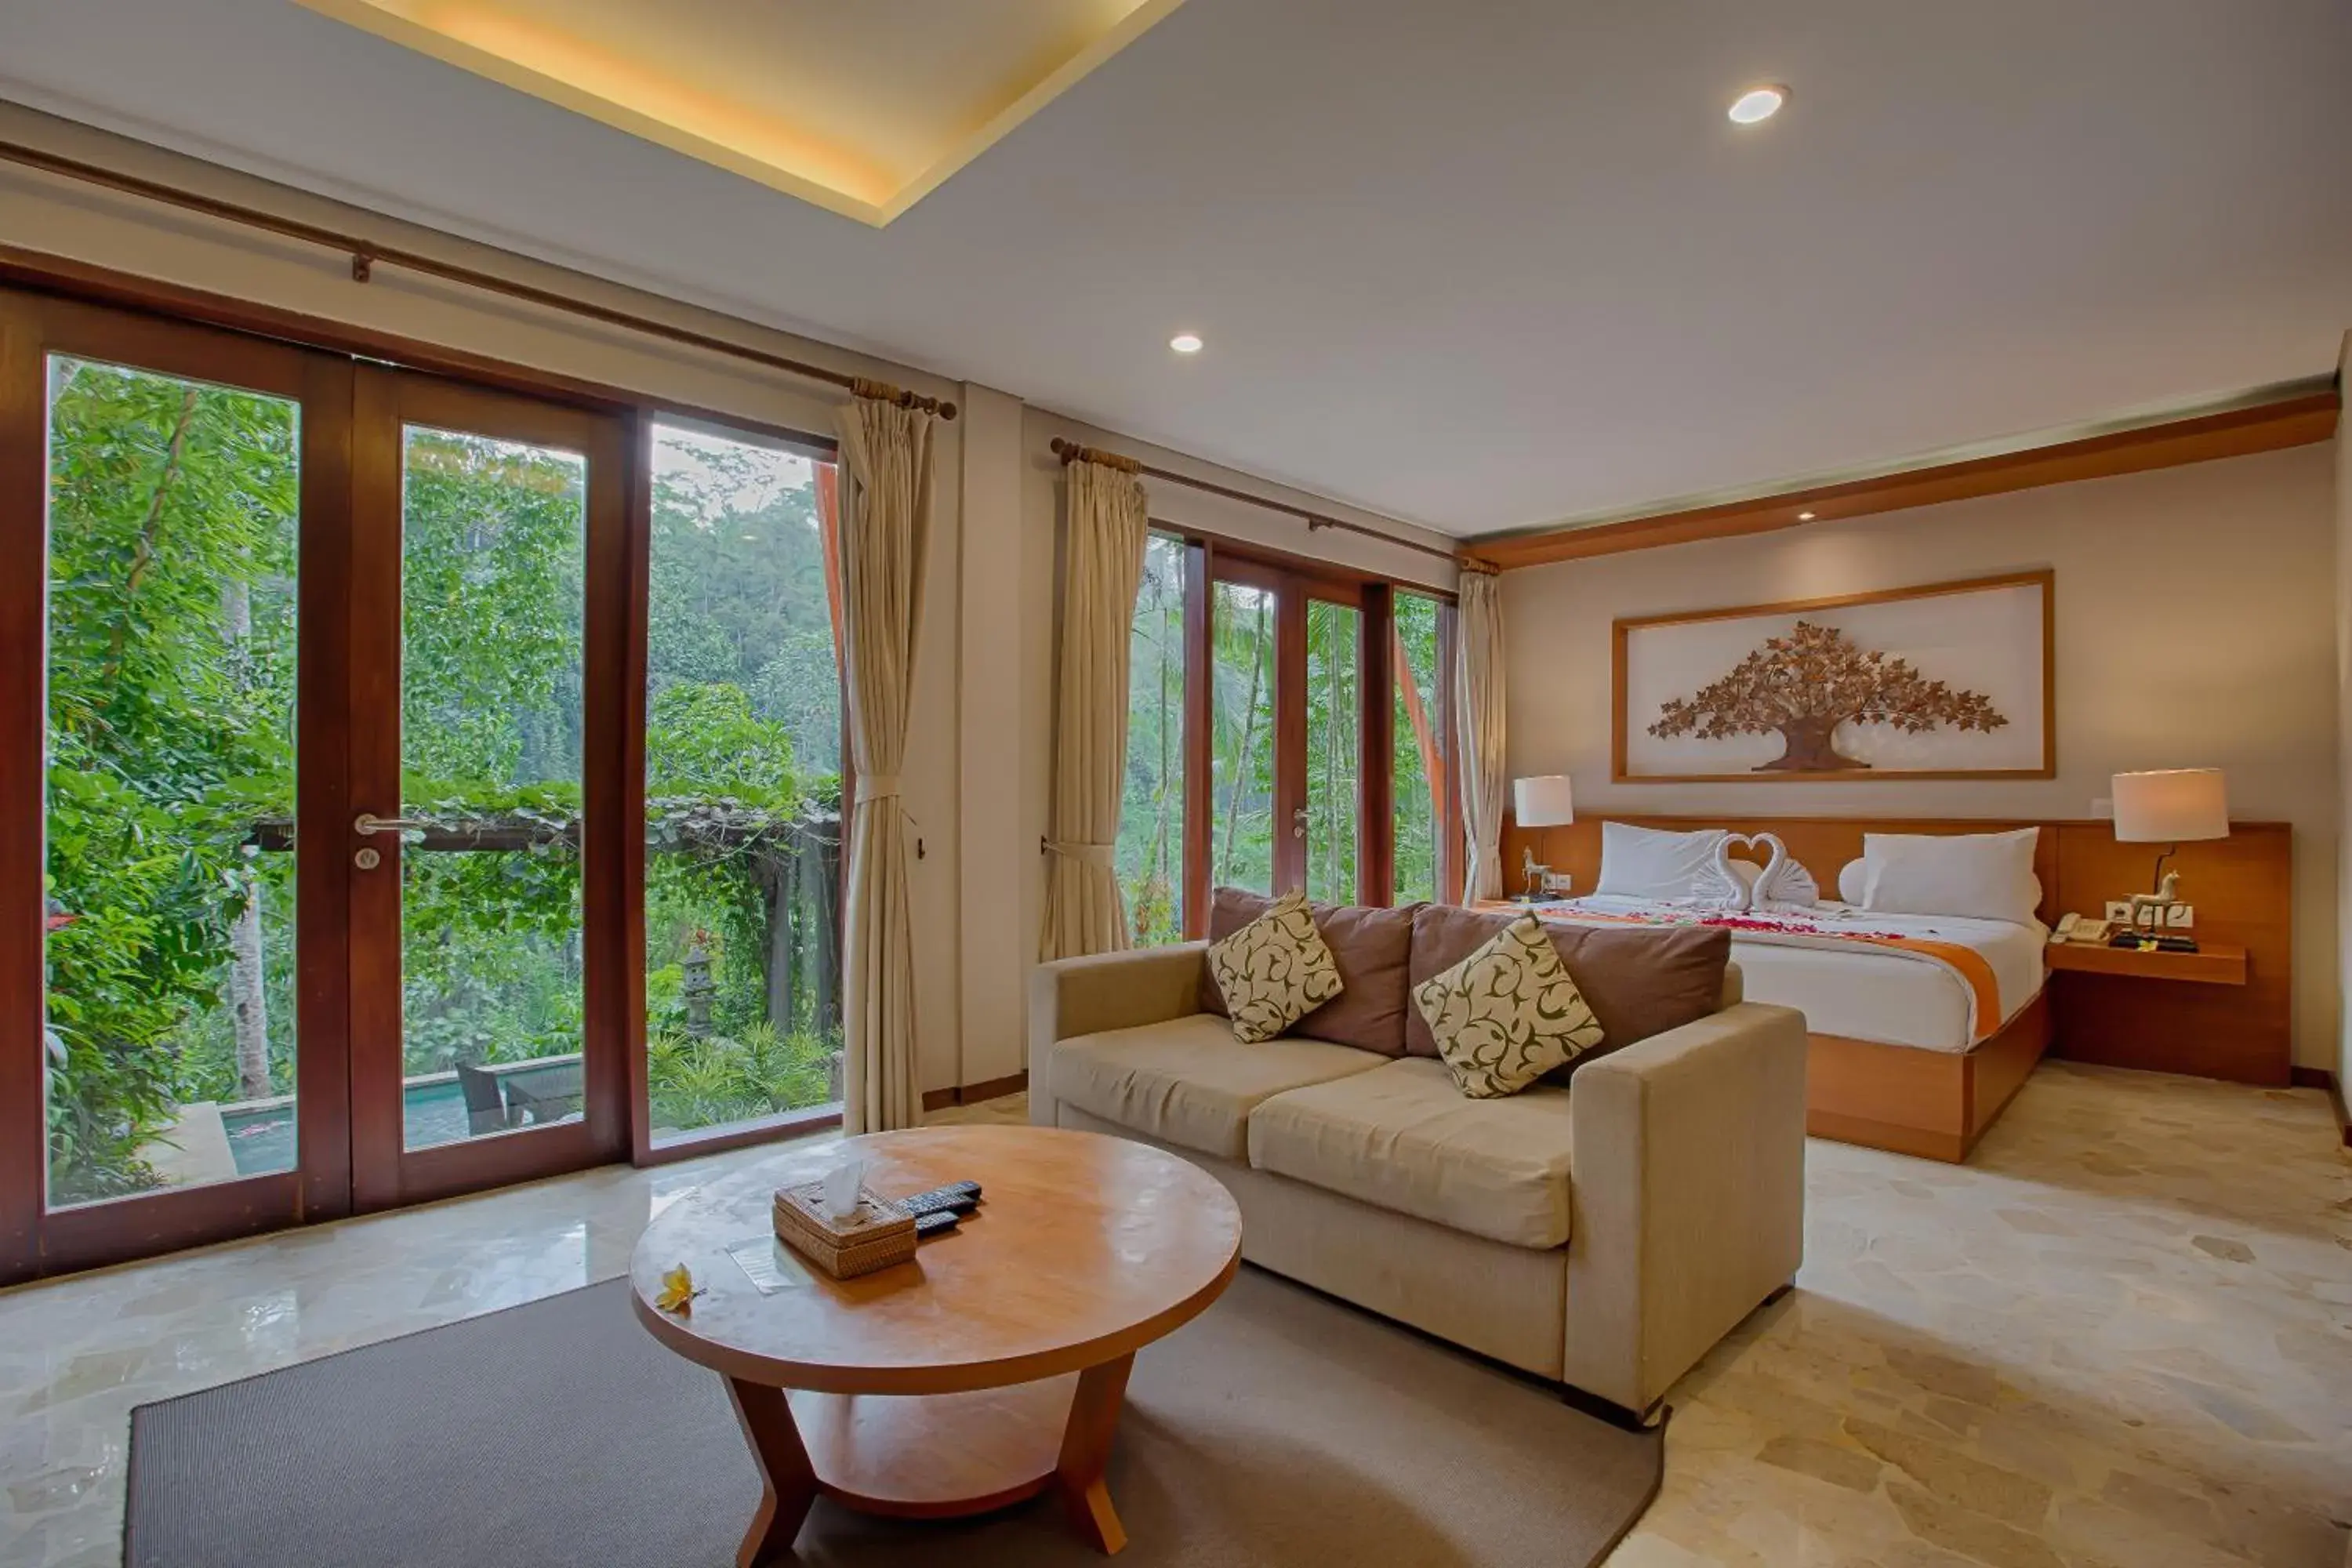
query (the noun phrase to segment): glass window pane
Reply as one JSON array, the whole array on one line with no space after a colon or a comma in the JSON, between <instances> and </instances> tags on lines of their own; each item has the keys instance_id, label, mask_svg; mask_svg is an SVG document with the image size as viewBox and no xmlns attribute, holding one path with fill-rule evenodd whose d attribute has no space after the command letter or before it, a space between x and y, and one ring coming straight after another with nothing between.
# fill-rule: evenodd
<instances>
[{"instance_id":1,"label":"glass window pane","mask_svg":"<svg viewBox=\"0 0 2352 1568\"><path fill-rule=\"evenodd\" d=\"M1307 604L1306 702L1307 891L1312 900L1345 905L1357 902L1360 770L1360 610L1311 597Z\"/></svg>"},{"instance_id":2,"label":"glass window pane","mask_svg":"<svg viewBox=\"0 0 2352 1568\"><path fill-rule=\"evenodd\" d=\"M842 694L832 604L838 584L826 535L832 468L797 453L667 424L655 429L646 752L647 839L646 909L648 1082L656 1143L839 1099Z\"/></svg>"},{"instance_id":3,"label":"glass window pane","mask_svg":"<svg viewBox=\"0 0 2352 1568\"><path fill-rule=\"evenodd\" d=\"M1272 891L1274 781L1276 738L1274 732L1276 596L1267 590L1219 581L1212 584L1211 604L1213 742L1212 885Z\"/></svg>"},{"instance_id":4,"label":"glass window pane","mask_svg":"<svg viewBox=\"0 0 2352 1568\"><path fill-rule=\"evenodd\" d=\"M1439 784L1444 776L1437 681L1440 665L1438 602L1401 591L1394 595L1393 699L1394 888L1396 902L1433 901L1441 897L1440 854L1444 831Z\"/></svg>"},{"instance_id":5,"label":"glass window pane","mask_svg":"<svg viewBox=\"0 0 2352 1568\"><path fill-rule=\"evenodd\" d=\"M1139 946L1181 942L1183 931L1184 722L1184 544L1177 538L1154 533L1148 540L1130 637L1129 704L1125 782L1116 864L1133 941Z\"/></svg>"},{"instance_id":6,"label":"glass window pane","mask_svg":"<svg viewBox=\"0 0 2352 1568\"><path fill-rule=\"evenodd\" d=\"M49 1205L58 1206L294 1168L293 854L299 406L278 398L63 356L48 360L48 607L45 1051Z\"/></svg>"},{"instance_id":7,"label":"glass window pane","mask_svg":"<svg viewBox=\"0 0 2352 1568\"><path fill-rule=\"evenodd\" d=\"M404 429L403 507L402 816L432 823L402 851L405 1146L419 1148L525 1125L575 1120L582 1112L581 785L586 460L577 453L413 426Z\"/></svg>"}]
</instances>

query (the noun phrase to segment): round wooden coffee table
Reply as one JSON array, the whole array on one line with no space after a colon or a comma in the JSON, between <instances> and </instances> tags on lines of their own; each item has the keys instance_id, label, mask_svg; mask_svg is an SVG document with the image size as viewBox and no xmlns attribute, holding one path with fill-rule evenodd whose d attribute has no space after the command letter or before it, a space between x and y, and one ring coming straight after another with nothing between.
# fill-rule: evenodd
<instances>
[{"instance_id":1,"label":"round wooden coffee table","mask_svg":"<svg viewBox=\"0 0 2352 1568\"><path fill-rule=\"evenodd\" d=\"M1230 1194L1198 1166L1144 1145L1087 1132L1029 1127L941 1127L872 1135L780 1155L688 1194L654 1220L632 1259L633 1304L640 1320L663 1344L724 1377L766 1487L738 1557L742 1567L785 1559L816 1495L876 1513L939 1518L982 1512L1055 1489L1078 1533L1108 1553L1126 1543L1103 1479L1135 1351L1197 1316L1223 1292L1238 1268L1242 1222ZM773 1237L771 1206L775 1188L814 1179L845 1150L867 1159L866 1185L890 1198L969 1179L983 1184L983 1204L953 1235L922 1243L914 1261L846 1281L833 1281ZM663 1272L684 1262L702 1292L685 1315L656 1308ZM741 1258L774 1268L764 1294Z\"/></svg>"}]
</instances>

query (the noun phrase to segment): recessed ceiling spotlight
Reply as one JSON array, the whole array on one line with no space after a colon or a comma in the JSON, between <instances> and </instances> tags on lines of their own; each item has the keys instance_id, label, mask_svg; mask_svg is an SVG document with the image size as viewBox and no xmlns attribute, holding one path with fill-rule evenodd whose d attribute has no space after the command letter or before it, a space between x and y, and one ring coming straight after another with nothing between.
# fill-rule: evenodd
<instances>
[{"instance_id":1,"label":"recessed ceiling spotlight","mask_svg":"<svg viewBox=\"0 0 2352 1568\"><path fill-rule=\"evenodd\" d=\"M1784 105L1789 96L1789 89L1783 85L1767 84L1749 89L1736 99L1728 109L1728 117L1733 122L1745 125L1760 122L1775 115Z\"/></svg>"},{"instance_id":2,"label":"recessed ceiling spotlight","mask_svg":"<svg viewBox=\"0 0 2352 1568\"><path fill-rule=\"evenodd\" d=\"M1797 515L1797 521L1814 521L1817 514L1811 510L1801 510Z\"/></svg>"},{"instance_id":3,"label":"recessed ceiling spotlight","mask_svg":"<svg viewBox=\"0 0 2352 1568\"><path fill-rule=\"evenodd\" d=\"M1189 355L1198 353L1203 348L1203 340L1196 333L1185 331L1171 337L1169 345L1171 350L1180 354Z\"/></svg>"}]
</instances>

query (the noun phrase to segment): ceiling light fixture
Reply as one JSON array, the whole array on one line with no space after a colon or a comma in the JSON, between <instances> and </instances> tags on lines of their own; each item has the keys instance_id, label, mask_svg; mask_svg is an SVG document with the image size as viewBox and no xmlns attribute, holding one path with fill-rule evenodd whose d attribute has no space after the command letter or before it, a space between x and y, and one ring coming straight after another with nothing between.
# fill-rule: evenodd
<instances>
[{"instance_id":1,"label":"ceiling light fixture","mask_svg":"<svg viewBox=\"0 0 2352 1568\"><path fill-rule=\"evenodd\" d=\"M1783 85L1767 84L1750 89L1737 98L1728 108L1728 117L1733 122L1743 125L1757 123L1771 118L1783 107L1789 96L1789 89Z\"/></svg>"},{"instance_id":2,"label":"ceiling light fixture","mask_svg":"<svg viewBox=\"0 0 2352 1568\"><path fill-rule=\"evenodd\" d=\"M1186 331L1172 336L1168 346L1177 353L1188 355L1198 353L1203 348L1203 340L1196 333Z\"/></svg>"}]
</instances>

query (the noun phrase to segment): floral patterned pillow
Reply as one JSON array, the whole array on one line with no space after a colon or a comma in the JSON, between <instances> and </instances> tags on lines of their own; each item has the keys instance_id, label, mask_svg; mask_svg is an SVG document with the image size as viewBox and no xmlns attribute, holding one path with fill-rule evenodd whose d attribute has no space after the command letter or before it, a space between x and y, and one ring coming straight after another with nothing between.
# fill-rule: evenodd
<instances>
[{"instance_id":1,"label":"floral patterned pillow","mask_svg":"<svg viewBox=\"0 0 2352 1568\"><path fill-rule=\"evenodd\" d=\"M1310 908L1303 894L1293 892L1277 900L1265 914L1209 947L1207 956L1211 973L1227 1007L1234 1035L1240 1040L1254 1043L1275 1038L1297 1019L1341 993L1342 984L1332 954L1315 927Z\"/></svg>"},{"instance_id":2,"label":"floral patterned pillow","mask_svg":"<svg viewBox=\"0 0 2352 1568\"><path fill-rule=\"evenodd\" d=\"M1415 1000L1462 1094L1487 1100L1513 1095L1601 1043L1604 1033L1537 918L1524 914L1461 962L1415 987Z\"/></svg>"}]
</instances>

